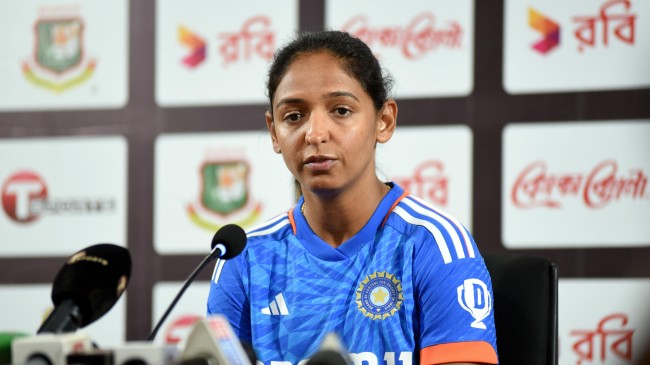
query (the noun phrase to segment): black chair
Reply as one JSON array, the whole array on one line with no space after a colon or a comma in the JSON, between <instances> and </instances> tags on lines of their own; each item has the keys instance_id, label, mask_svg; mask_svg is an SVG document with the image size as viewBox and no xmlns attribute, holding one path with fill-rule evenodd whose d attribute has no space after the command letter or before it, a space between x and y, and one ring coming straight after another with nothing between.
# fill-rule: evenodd
<instances>
[{"instance_id":1,"label":"black chair","mask_svg":"<svg viewBox=\"0 0 650 365\"><path fill-rule=\"evenodd\" d=\"M495 323L497 334L497 343L500 365L558 365L558 277L556 264L544 258L525 255L503 254L494 254L486 253L483 257L492 279Z\"/></svg>"}]
</instances>

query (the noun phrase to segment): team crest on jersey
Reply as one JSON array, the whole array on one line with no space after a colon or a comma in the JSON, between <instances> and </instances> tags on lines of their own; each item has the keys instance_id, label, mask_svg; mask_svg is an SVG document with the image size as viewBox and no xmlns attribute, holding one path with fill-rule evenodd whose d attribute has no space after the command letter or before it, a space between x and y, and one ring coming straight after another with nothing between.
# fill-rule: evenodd
<instances>
[{"instance_id":1,"label":"team crest on jersey","mask_svg":"<svg viewBox=\"0 0 650 365\"><path fill-rule=\"evenodd\" d=\"M401 282L392 274L385 272L376 272L365 277L361 282L356 291L356 303L360 312L366 317L372 318L374 320L378 319L382 320L394 315L401 307L404 299L403 295Z\"/></svg>"}]
</instances>

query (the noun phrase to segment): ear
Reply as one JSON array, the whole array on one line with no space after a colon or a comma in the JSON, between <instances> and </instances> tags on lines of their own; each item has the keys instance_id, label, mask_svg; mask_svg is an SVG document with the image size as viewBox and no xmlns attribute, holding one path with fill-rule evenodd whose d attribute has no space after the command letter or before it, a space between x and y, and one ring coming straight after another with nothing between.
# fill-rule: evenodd
<instances>
[{"instance_id":1,"label":"ear","mask_svg":"<svg viewBox=\"0 0 650 365\"><path fill-rule=\"evenodd\" d=\"M388 99L384 104L381 111L378 119L376 135L376 141L380 143L384 143L390 140L393 134L396 127L398 109L397 104L394 99Z\"/></svg>"},{"instance_id":2,"label":"ear","mask_svg":"<svg viewBox=\"0 0 650 365\"><path fill-rule=\"evenodd\" d=\"M273 148L274 151L279 154L281 153L281 150L277 141L277 137L275 129L275 127L272 115L270 111L267 111L265 114L266 124L271 136Z\"/></svg>"}]
</instances>

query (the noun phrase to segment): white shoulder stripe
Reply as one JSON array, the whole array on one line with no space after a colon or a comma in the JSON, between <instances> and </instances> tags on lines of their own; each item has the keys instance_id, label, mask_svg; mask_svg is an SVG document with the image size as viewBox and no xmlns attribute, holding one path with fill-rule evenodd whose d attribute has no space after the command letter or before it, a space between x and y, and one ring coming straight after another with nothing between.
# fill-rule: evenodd
<instances>
[{"instance_id":1,"label":"white shoulder stripe","mask_svg":"<svg viewBox=\"0 0 650 365\"><path fill-rule=\"evenodd\" d=\"M415 196L409 196L409 198L413 199L435 211L438 214L446 218L453 223L461 234L466 247L468 252L469 257L475 258L475 254L473 246L471 240L462 224L454 217L449 215L443 211L435 208L426 202Z\"/></svg>"},{"instance_id":2,"label":"white shoulder stripe","mask_svg":"<svg viewBox=\"0 0 650 365\"><path fill-rule=\"evenodd\" d=\"M457 233L448 221L433 212L422 207L411 200L407 198L402 200L403 202L416 212L434 220L441 225L451 238L456 254L457 258L465 258L465 253L462 246L459 235Z\"/></svg>"},{"instance_id":3,"label":"white shoulder stripe","mask_svg":"<svg viewBox=\"0 0 650 365\"><path fill-rule=\"evenodd\" d=\"M268 234L275 232L279 230L285 226L290 224L290 222L287 215L285 214L283 219L279 221L275 224L266 229L258 231L253 232L248 234L248 237L253 237L260 236Z\"/></svg>"},{"instance_id":4,"label":"white shoulder stripe","mask_svg":"<svg viewBox=\"0 0 650 365\"><path fill-rule=\"evenodd\" d=\"M270 227L276 224L276 222L288 217L288 213L283 213L252 228L246 231L248 232L245 233L249 234L257 230L259 230L265 228Z\"/></svg>"},{"instance_id":5,"label":"white shoulder stripe","mask_svg":"<svg viewBox=\"0 0 650 365\"><path fill-rule=\"evenodd\" d=\"M434 226L431 222L417 218L416 218L411 215L398 205L392 211L397 214L407 222L413 224L421 226L427 229L434 237L439 249L445 263L446 264L452 261L451 255L444 238L438 228Z\"/></svg>"}]
</instances>

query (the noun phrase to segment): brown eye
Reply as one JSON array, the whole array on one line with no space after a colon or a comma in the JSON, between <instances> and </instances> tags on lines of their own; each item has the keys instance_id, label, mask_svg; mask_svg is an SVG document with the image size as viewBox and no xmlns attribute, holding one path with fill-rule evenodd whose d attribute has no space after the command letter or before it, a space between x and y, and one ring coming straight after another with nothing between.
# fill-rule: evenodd
<instances>
[{"instance_id":1,"label":"brown eye","mask_svg":"<svg viewBox=\"0 0 650 365\"><path fill-rule=\"evenodd\" d=\"M284 121L289 123L293 123L298 122L301 118L302 120L303 115L299 113L292 113L287 115L286 115L283 120Z\"/></svg>"},{"instance_id":2,"label":"brown eye","mask_svg":"<svg viewBox=\"0 0 650 365\"><path fill-rule=\"evenodd\" d=\"M340 108L337 108L333 111L339 116L347 116L352 112L348 109L343 107L338 107Z\"/></svg>"}]
</instances>

